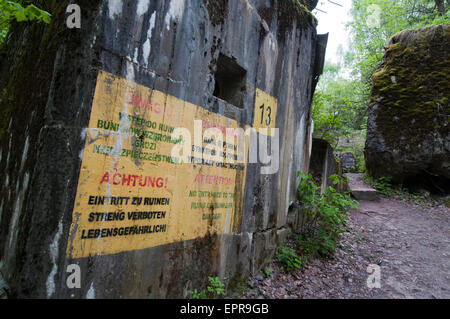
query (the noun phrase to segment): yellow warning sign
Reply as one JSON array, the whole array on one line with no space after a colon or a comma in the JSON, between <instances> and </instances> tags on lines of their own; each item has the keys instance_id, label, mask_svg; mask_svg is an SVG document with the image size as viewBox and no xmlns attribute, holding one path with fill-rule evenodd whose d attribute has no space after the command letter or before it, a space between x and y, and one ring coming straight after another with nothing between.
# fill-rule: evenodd
<instances>
[{"instance_id":1,"label":"yellow warning sign","mask_svg":"<svg viewBox=\"0 0 450 319\"><path fill-rule=\"evenodd\" d=\"M232 135L245 129L238 122L174 97L102 71L98 76L89 125L87 132L66 255L72 258L109 254L152 247L179 241L190 240L210 234L222 234L240 231L245 183L246 163L236 145L239 140ZM244 157L247 155L249 144L245 143ZM206 134L212 129L216 134Z\"/></svg>"},{"instance_id":2,"label":"yellow warning sign","mask_svg":"<svg viewBox=\"0 0 450 319\"><path fill-rule=\"evenodd\" d=\"M267 129L267 135L274 136L274 131L271 129L274 129L276 124L277 103L278 103L277 99L271 96L265 92L259 89L256 89L255 108L254 113L254 117L253 128L262 135L265 131L259 129Z\"/></svg>"}]
</instances>

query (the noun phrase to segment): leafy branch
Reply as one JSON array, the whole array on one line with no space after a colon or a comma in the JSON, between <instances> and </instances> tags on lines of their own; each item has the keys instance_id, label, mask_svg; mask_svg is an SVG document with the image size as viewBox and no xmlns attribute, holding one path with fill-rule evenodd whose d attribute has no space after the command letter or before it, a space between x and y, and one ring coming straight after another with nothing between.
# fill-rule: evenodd
<instances>
[{"instance_id":1,"label":"leafy branch","mask_svg":"<svg viewBox=\"0 0 450 319\"><path fill-rule=\"evenodd\" d=\"M11 22L15 20L15 21L19 22L32 21L43 22L48 24L51 20L51 14L48 12L39 8L29 1L24 0L18 1L0 0L0 45L8 33Z\"/></svg>"}]
</instances>

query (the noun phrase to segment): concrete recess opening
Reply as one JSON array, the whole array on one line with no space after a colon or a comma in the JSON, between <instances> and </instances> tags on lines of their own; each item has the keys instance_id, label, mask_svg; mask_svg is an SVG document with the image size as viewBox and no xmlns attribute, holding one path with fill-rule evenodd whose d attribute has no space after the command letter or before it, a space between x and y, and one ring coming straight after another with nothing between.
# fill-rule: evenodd
<instances>
[{"instance_id":1,"label":"concrete recess opening","mask_svg":"<svg viewBox=\"0 0 450 319\"><path fill-rule=\"evenodd\" d=\"M213 95L237 107L243 108L243 102L246 91L246 70L241 67L235 60L220 53L217 63L217 68L215 74L215 87Z\"/></svg>"}]
</instances>

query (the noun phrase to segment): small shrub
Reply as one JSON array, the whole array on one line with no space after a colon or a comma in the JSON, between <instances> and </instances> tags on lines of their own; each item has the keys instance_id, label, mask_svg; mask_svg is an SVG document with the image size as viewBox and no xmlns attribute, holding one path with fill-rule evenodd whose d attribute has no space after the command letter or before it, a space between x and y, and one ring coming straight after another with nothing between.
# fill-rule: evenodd
<instances>
[{"instance_id":1,"label":"small shrub","mask_svg":"<svg viewBox=\"0 0 450 319\"><path fill-rule=\"evenodd\" d=\"M214 295L217 296L225 295L225 288L224 290L225 285L220 281L219 277L214 277L216 278L210 277L209 276L210 286L207 287L208 292L209 292Z\"/></svg>"},{"instance_id":2,"label":"small shrub","mask_svg":"<svg viewBox=\"0 0 450 319\"><path fill-rule=\"evenodd\" d=\"M297 191L299 200L303 208L302 211L303 216L302 233L297 238L297 242L306 254L318 254L324 256L328 256L334 254L339 237L344 231L347 216L346 213L349 208L358 208L356 201L352 200L349 194L342 194L337 192L335 188L329 186L322 195L320 187L316 185L311 175L307 175L300 172L298 174L301 178ZM334 185L338 185L342 182L338 176L334 175L330 177Z\"/></svg>"},{"instance_id":3,"label":"small shrub","mask_svg":"<svg viewBox=\"0 0 450 319\"><path fill-rule=\"evenodd\" d=\"M384 176L377 179L374 179L369 176L365 176L365 180L375 188L378 193L384 197L389 197L389 195L393 192L393 188L392 179L391 177Z\"/></svg>"},{"instance_id":4,"label":"small shrub","mask_svg":"<svg viewBox=\"0 0 450 319\"><path fill-rule=\"evenodd\" d=\"M197 289L193 289L195 290L189 290L188 292L191 296L192 299L208 299L208 297L205 292L206 291L197 291Z\"/></svg>"},{"instance_id":5,"label":"small shrub","mask_svg":"<svg viewBox=\"0 0 450 319\"><path fill-rule=\"evenodd\" d=\"M298 269L305 265L306 263L305 257L299 257L295 252L293 248L285 246L278 246L275 252L275 255L278 261L282 264L281 269L283 270L290 271L296 269Z\"/></svg>"},{"instance_id":6,"label":"small shrub","mask_svg":"<svg viewBox=\"0 0 450 319\"><path fill-rule=\"evenodd\" d=\"M263 264L264 268L263 268L262 272L265 276L266 278L270 277L270 276L272 272L266 265L270 264L271 263L271 259L269 258L265 260Z\"/></svg>"},{"instance_id":7,"label":"small shrub","mask_svg":"<svg viewBox=\"0 0 450 319\"><path fill-rule=\"evenodd\" d=\"M263 270L263 272L266 277L266 278L270 277L271 273L272 273L270 269L267 267L266 266Z\"/></svg>"},{"instance_id":8,"label":"small shrub","mask_svg":"<svg viewBox=\"0 0 450 319\"><path fill-rule=\"evenodd\" d=\"M223 284L219 278L220 277L208 277L209 283L207 287L207 292L203 291L199 291L196 289L187 291L191 296L192 299L210 299L219 298L224 295L225 295L225 284Z\"/></svg>"},{"instance_id":9,"label":"small shrub","mask_svg":"<svg viewBox=\"0 0 450 319\"><path fill-rule=\"evenodd\" d=\"M412 193L406 188L401 184L394 184L391 177L385 176L376 179L372 177L367 173L364 180L376 189L377 193L379 193L382 197L395 199L413 203L419 205L423 207L432 207L439 204L439 203L430 197L430 195L425 192L425 194Z\"/></svg>"}]
</instances>

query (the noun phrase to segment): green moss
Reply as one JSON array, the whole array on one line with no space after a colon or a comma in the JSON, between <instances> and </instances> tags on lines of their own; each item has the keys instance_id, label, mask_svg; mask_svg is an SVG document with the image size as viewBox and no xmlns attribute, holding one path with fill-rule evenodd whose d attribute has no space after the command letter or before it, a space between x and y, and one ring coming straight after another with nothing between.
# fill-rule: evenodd
<instances>
[{"instance_id":1,"label":"green moss","mask_svg":"<svg viewBox=\"0 0 450 319\"><path fill-rule=\"evenodd\" d=\"M242 272L242 265L238 263L235 273L232 278L228 281L227 286L227 290L230 298L231 297L235 297L236 293L240 298L248 289L246 282L248 281L248 278L244 278Z\"/></svg>"},{"instance_id":2,"label":"green moss","mask_svg":"<svg viewBox=\"0 0 450 319\"><path fill-rule=\"evenodd\" d=\"M435 130L441 130L442 136L446 136L448 132L448 122L450 90L450 62L448 44L450 40L450 25L445 26L427 28L420 30L410 30L399 33L393 36L385 53L382 63L373 75L372 98L370 106L379 105L376 111L377 123L384 135L386 143L393 148L399 148L406 144L399 139L400 135L406 136L410 148L414 147L422 141Z\"/></svg>"},{"instance_id":3,"label":"green moss","mask_svg":"<svg viewBox=\"0 0 450 319\"><path fill-rule=\"evenodd\" d=\"M304 29L310 26L317 27L317 20L314 16L308 9L305 4L305 0L279 0L278 5L278 12L279 34L284 35L286 31L290 30L295 22L298 29Z\"/></svg>"}]
</instances>

